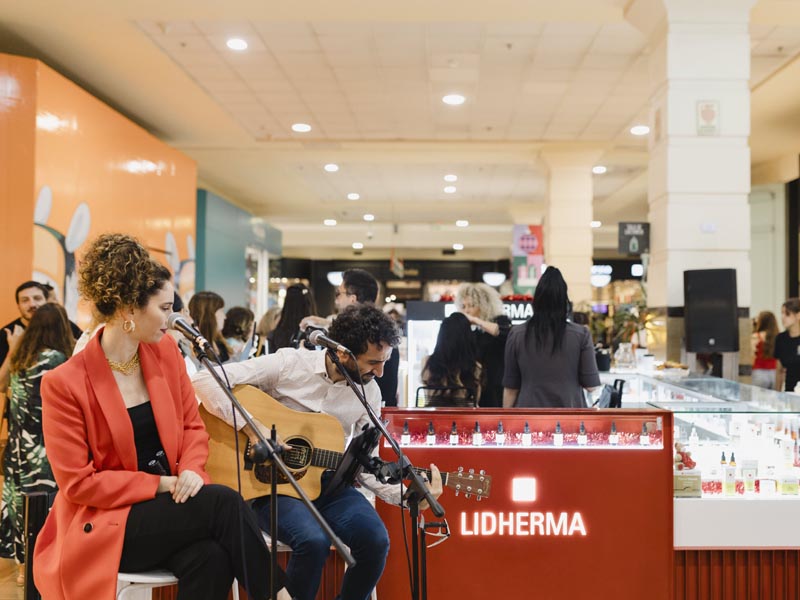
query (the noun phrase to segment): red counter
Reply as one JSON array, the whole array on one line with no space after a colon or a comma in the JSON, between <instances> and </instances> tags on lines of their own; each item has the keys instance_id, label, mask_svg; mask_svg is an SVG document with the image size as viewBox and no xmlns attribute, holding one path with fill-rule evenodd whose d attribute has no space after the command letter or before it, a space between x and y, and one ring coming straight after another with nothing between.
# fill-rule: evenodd
<instances>
[{"instance_id":1,"label":"red counter","mask_svg":"<svg viewBox=\"0 0 800 600\"><path fill-rule=\"evenodd\" d=\"M431 599L513 598L638 600L645 598L671 600L673 581L672 477L672 414L662 411L528 410L452 409L386 409L382 412L398 442L407 422L409 434L404 450L414 466L425 466L434 461L443 471L476 470L474 491L482 485L477 471L484 470L491 478L489 497L478 501L448 487L440 499L445 509L451 537L427 552L428 594ZM410 541L409 515L378 501L377 508L389 530L392 547L378 590L380 600L406 600L411 596L402 527ZM501 420L506 435L504 445L498 445L496 431ZM472 445L476 421L480 425L482 446ZM563 446L553 445L557 423L563 433ZM429 423L435 431L435 445L426 445ZM459 444L450 445L450 431L455 422ZM523 445L525 422L529 426L531 446ZM387 461L394 457L385 442L380 452ZM585 445L578 445L581 422L585 432ZM613 422L618 439L610 438Z\"/></svg>"}]
</instances>

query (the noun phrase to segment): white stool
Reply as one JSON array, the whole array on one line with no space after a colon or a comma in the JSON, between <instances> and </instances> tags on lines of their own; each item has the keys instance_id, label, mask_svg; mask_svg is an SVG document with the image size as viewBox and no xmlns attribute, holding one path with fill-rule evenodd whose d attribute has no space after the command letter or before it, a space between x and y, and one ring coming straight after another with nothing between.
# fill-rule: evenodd
<instances>
[{"instance_id":1,"label":"white stool","mask_svg":"<svg viewBox=\"0 0 800 600\"><path fill-rule=\"evenodd\" d=\"M175 585L178 583L178 579L170 571L164 570L154 570L145 572L131 573L126 573L122 572L118 573L117 593L116 596L117 600L129 599L132 600L149 600L153 589ZM232 589L232 594L233 600L239 600L239 591L237 582L234 578Z\"/></svg>"}]
</instances>

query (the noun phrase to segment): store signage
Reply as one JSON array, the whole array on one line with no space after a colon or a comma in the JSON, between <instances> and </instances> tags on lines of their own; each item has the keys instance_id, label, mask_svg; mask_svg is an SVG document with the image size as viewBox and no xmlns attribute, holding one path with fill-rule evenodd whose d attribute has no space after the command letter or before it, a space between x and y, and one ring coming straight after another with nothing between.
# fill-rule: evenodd
<instances>
[{"instance_id":1,"label":"store signage","mask_svg":"<svg viewBox=\"0 0 800 600\"><path fill-rule=\"evenodd\" d=\"M529 319L533 314L533 308L532 303L503 303L503 309L505 314L512 322L517 321L523 321Z\"/></svg>"},{"instance_id":2,"label":"store signage","mask_svg":"<svg viewBox=\"0 0 800 600\"><path fill-rule=\"evenodd\" d=\"M581 512L570 513L564 512L557 513L549 512L502 512L476 511L470 513L462 512L460 516L460 531L462 536L556 536L567 537L580 535L586 537L587 533Z\"/></svg>"},{"instance_id":3,"label":"store signage","mask_svg":"<svg viewBox=\"0 0 800 600\"><path fill-rule=\"evenodd\" d=\"M649 223L643 222L620 222L618 225L618 253L625 255L641 255L642 253L649 252Z\"/></svg>"}]
</instances>

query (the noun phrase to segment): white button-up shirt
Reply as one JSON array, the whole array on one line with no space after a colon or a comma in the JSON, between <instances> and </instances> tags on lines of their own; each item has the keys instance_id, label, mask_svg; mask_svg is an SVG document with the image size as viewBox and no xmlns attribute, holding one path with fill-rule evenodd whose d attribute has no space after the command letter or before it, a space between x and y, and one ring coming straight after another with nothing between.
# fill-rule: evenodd
<instances>
[{"instance_id":1,"label":"white button-up shirt","mask_svg":"<svg viewBox=\"0 0 800 600\"><path fill-rule=\"evenodd\" d=\"M225 365L225 371L231 387L242 384L254 385L288 408L304 412L321 412L335 417L343 427L347 442L354 433L360 433L363 426L371 422L364 407L345 381L332 381L326 372L326 350L313 351L284 348L272 354ZM209 372L201 371L192 376L192 382L198 397L208 412L232 426L234 412L230 402ZM389 503L400 505L400 485L381 484L373 475L361 473L358 479L361 484ZM381 393L376 381L365 383L364 390L367 401L376 414L380 414ZM240 429L245 425L242 415L237 415L237 424Z\"/></svg>"}]
</instances>

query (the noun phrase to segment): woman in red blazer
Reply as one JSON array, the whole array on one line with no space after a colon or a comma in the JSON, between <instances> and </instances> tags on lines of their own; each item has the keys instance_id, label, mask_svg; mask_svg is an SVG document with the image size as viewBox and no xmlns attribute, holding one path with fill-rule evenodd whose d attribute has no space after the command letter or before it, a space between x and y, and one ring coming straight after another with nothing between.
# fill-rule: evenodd
<instances>
[{"instance_id":1,"label":"woman in red blazer","mask_svg":"<svg viewBox=\"0 0 800 600\"><path fill-rule=\"evenodd\" d=\"M83 350L44 378L42 385L44 435L46 451L60 491L34 548L34 579L44 600L114 599L118 571L139 571L162 567L171 570L179 580L178 599L225 599L234 577L247 584L251 596L259 599L269 597L268 553L253 513L232 489L210 484L205 468L209 439L198 413L197 402L180 353L174 341L165 333L174 295L169 273L134 238L112 233L95 239L84 258L79 271L81 293L93 304L107 324Z\"/></svg>"}]
</instances>

